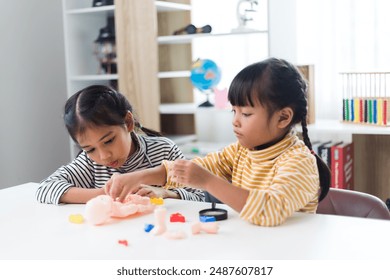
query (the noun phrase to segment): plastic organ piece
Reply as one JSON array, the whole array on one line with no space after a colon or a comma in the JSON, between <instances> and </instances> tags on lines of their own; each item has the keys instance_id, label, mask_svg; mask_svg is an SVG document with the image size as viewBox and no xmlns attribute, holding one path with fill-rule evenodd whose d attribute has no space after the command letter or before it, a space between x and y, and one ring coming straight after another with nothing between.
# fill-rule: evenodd
<instances>
[{"instance_id":1,"label":"plastic organ piece","mask_svg":"<svg viewBox=\"0 0 390 280\"><path fill-rule=\"evenodd\" d=\"M127 247L128 245L128 241L126 240L118 240L118 244L119 244L123 245Z\"/></svg>"},{"instance_id":2,"label":"plastic organ piece","mask_svg":"<svg viewBox=\"0 0 390 280\"><path fill-rule=\"evenodd\" d=\"M154 205L163 205L164 203L164 202L163 198L159 197L160 198L150 198L150 203Z\"/></svg>"},{"instance_id":3,"label":"plastic organ piece","mask_svg":"<svg viewBox=\"0 0 390 280\"><path fill-rule=\"evenodd\" d=\"M170 218L170 222L178 222L185 223L185 218L182 214L178 213L173 213L175 214L171 214Z\"/></svg>"},{"instance_id":4,"label":"plastic organ piece","mask_svg":"<svg viewBox=\"0 0 390 280\"><path fill-rule=\"evenodd\" d=\"M150 232L154 227L154 225L152 224L145 224L144 231L146 232Z\"/></svg>"},{"instance_id":5,"label":"plastic organ piece","mask_svg":"<svg viewBox=\"0 0 390 280\"><path fill-rule=\"evenodd\" d=\"M197 222L193 224L191 229L193 234L198 234L202 231L203 231L210 234L215 234L218 232L219 226L217 222L209 222L205 223Z\"/></svg>"},{"instance_id":6,"label":"plastic organ piece","mask_svg":"<svg viewBox=\"0 0 390 280\"><path fill-rule=\"evenodd\" d=\"M167 212L166 208L162 207L159 207L154 210L155 223L155 227L154 227L151 232L155 235L159 235L163 234L166 230L166 225L165 220L166 212Z\"/></svg>"},{"instance_id":7,"label":"plastic organ piece","mask_svg":"<svg viewBox=\"0 0 390 280\"><path fill-rule=\"evenodd\" d=\"M84 221L84 219L82 215L80 214L71 214L69 217L69 221L72 223L78 224L82 224Z\"/></svg>"},{"instance_id":8,"label":"plastic organ piece","mask_svg":"<svg viewBox=\"0 0 390 280\"><path fill-rule=\"evenodd\" d=\"M175 239L175 240L179 239L183 239L187 237L186 233L184 231L178 230L171 230L166 232L165 231L164 237L165 237L169 239Z\"/></svg>"}]
</instances>

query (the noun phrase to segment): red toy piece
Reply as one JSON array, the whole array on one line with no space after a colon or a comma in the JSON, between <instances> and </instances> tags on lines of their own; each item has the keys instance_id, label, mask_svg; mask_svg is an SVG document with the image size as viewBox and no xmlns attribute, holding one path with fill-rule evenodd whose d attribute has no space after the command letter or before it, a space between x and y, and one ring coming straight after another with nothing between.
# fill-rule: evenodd
<instances>
[{"instance_id":1,"label":"red toy piece","mask_svg":"<svg viewBox=\"0 0 390 280\"><path fill-rule=\"evenodd\" d=\"M128 245L128 241L126 240L118 240L118 244L119 244L123 245L127 247Z\"/></svg>"},{"instance_id":2,"label":"red toy piece","mask_svg":"<svg viewBox=\"0 0 390 280\"><path fill-rule=\"evenodd\" d=\"M170 222L180 222L184 223L185 222L185 218L182 214L178 213L173 213L175 214L171 214L170 218Z\"/></svg>"}]
</instances>

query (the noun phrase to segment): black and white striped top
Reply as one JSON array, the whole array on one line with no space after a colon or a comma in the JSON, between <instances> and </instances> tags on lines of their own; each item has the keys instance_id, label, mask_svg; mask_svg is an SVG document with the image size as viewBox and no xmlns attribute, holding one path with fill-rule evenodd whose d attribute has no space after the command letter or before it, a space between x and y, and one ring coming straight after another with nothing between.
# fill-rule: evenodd
<instances>
[{"instance_id":1,"label":"black and white striped top","mask_svg":"<svg viewBox=\"0 0 390 280\"><path fill-rule=\"evenodd\" d=\"M55 204L59 204L60 197L71 187L90 188L102 188L114 173L128 173L133 171L145 169L157 166L161 164L163 160L173 160L184 157L183 153L172 140L164 137L151 137L132 133L132 137L137 147L136 151L128 158L124 165L116 169L100 165L90 159L84 151L79 154L72 162L67 165L61 167L48 177L41 182L36 194L36 198L40 203ZM187 200L204 201L204 194L202 190L184 187L179 189L171 190L176 192L181 198Z\"/></svg>"}]
</instances>

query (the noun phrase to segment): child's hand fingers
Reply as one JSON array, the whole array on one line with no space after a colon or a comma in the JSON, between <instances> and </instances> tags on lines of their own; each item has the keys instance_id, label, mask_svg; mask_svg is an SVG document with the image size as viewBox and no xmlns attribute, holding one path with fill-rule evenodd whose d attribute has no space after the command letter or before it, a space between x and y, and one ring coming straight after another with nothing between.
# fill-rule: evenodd
<instances>
[{"instance_id":1,"label":"child's hand fingers","mask_svg":"<svg viewBox=\"0 0 390 280\"><path fill-rule=\"evenodd\" d=\"M111 186L112 184L111 179L107 181L103 188L106 195L110 195Z\"/></svg>"},{"instance_id":2,"label":"child's hand fingers","mask_svg":"<svg viewBox=\"0 0 390 280\"><path fill-rule=\"evenodd\" d=\"M121 186L119 180L116 179L118 179L118 175L117 174L113 174L113 175L106 184L106 188L108 189L108 194L115 200L118 198L121 193L123 189L123 186Z\"/></svg>"}]
</instances>

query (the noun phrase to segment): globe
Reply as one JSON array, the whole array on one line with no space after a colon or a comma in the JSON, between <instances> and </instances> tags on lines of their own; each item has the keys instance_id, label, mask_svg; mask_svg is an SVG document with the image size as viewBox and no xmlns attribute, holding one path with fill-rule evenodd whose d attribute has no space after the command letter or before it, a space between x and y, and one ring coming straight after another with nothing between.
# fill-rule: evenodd
<instances>
[{"instance_id":1,"label":"globe","mask_svg":"<svg viewBox=\"0 0 390 280\"><path fill-rule=\"evenodd\" d=\"M192 66L190 79L194 87L202 91L213 89L221 80L221 73L220 69L215 62L209 59L199 59L194 62Z\"/></svg>"}]
</instances>

